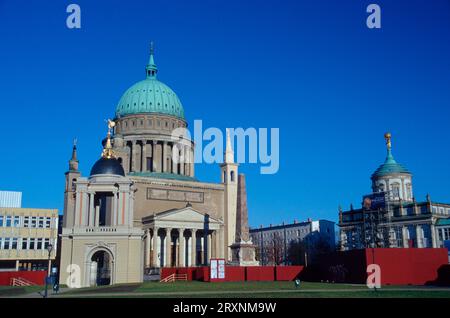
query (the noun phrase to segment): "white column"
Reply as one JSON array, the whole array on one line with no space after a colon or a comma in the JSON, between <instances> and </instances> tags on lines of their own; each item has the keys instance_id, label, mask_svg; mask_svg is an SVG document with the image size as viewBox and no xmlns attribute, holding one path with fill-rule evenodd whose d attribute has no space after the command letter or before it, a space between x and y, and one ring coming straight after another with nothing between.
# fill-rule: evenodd
<instances>
[{"instance_id":1,"label":"white column","mask_svg":"<svg viewBox=\"0 0 450 318\"><path fill-rule=\"evenodd\" d=\"M185 150L183 145L182 144L180 148L181 154L181 155L179 159L180 163L180 175L184 175L185 173L185 168L184 170L185 162Z\"/></svg>"},{"instance_id":2,"label":"white column","mask_svg":"<svg viewBox=\"0 0 450 318\"><path fill-rule=\"evenodd\" d=\"M89 204L90 202L89 209L89 222L88 226L92 227L93 225L94 227L95 215L94 200L95 194L93 193L89 193Z\"/></svg>"},{"instance_id":3,"label":"white column","mask_svg":"<svg viewBox=\"0 0 450 318\"><path fill-rule=\"evenodd\" d=\"M205 256L205 246L206 248L205 239L205 234L203 233L200 238L200 249L201 251L200 256L201 260L200 258L201 265L204 265L206 263Z\"/></svg>"},{"instance_id":4,"label":"white column","mask_svg":"<svg viewBox=\"0 0 450 318\"><path fill-rule=\"evenodd\" d=\"M132 151L130 161L131 159L131 172L134 172L138 170L137 167L137 156L136 158L137 150L137 143L134 139L134 141L132 141L132 145L131 150Z\"/></svg>"},{"instance_id":5,"label":"white column","mask_svg":"<svg viewBox=\"0 0 450 318\"><path fill-rule=\"evenodd\" d=\"M147 229L146 232L146 236L145 253L145 267L150 267L151 251L151 236L150 229Z\"/></svg>"},{"instance_id":6,"label":"white column","mask_svg":"<svg viewBox=\"0 0 450 318\"><path fill-rule=\"evenodd\" d=\"M191 266L196 266L196 234L197 230L195 229L191 229L191 234L192 232L191 239Z\"/></svg>"},{"instance_id":7,"label":"white column","mask_svg":"<svg viewBox=\"0 0 450 318\"><path fill-rule=\"evenodd\" d=\"M179 247L178 262L178 266L183 267L185 266L185 261L186 257L185 246L186 244L184 236L184 229L181 228L177 231L179 231Z\"/></svg>"},{"instance_id":8,"label":"white column","mask_svg":"<svg viewBox=\"0 0 450 318\"><path fill-rule=\"evenodd\" d=\"M163 166L162 171L164 173L168 171L167 160L166 162L167 150L167 143L165 140L162 145L162 168Z\"/></svg>"},{"instance_id":9,"label":"white column","mask_svg":"<svg viewBox=\"0 0 450 318\"><path fill-rule=\"evenodd\" d=\"M146 140L143 140L142 143L141 159L141 163L142 171L145 172L147 171L147 167L146 152Z\"/></svg>"},{"instance_id":10,"label":"white column","mask_svg":"<svg viewBox=\"0 0 450 318\"><path fill-rule=\"evenodd\" d=\"M99 222L100 210L100 206L96 206L95 209L95 222L94 226L97 227L99 226Z\"/></svg>"},{"instance_id":11,"label":"white column","mask_svg":"<svg viewBox=\"0 0 450 318\"><path fill-rule=\"evenodd\" d=\"M153 267L160 267L160 263L158 261L158 228L156 227L154 227L153 231L153 235L152 254L152 263Z\"/></svg>"},{"instance_id":12,"label":"white column","mask_svg":"<svg viewBox=\"0 0 450 318\"><path fill-rule=\"evenodd\" d=\"M423 238L422 232L422 228L421 225L416 225L416 236L417 246L418 248L422 248L423 246L422 238Z\"/></svg>"},{"instance_id":13,"label":"white column","mask_svg":"<svg viewBox=\"0 0 450 318\"><path fill-rule=\"evenodd\" d=\"M152 168L153 172L157 172L157 165L158 165L156 153L157 153L157 141L153 140L152 143L152 163L153 161Z\"/></svg>"},{"instance_id":14,"label":"white column","mask_svg":"<svg viewBox=\"0 0 450 318\"><path fill-rule=\"evenodd\" d=\"M206 264L210 264L210 260L212 253L212 244L211 233L208 233L207 238L207 254L205 262Z\"/></svg>"},{"instance_id":15,"label":"white column","mask_svg":"<svg viewBox=\"0 0 450 318\"><path fill-rule=\"evenodd\" d=\"M194 176L193 171L194 167L194 163L193 150L192 146L188 146L187 150L189 158L188 164L189 166L189 173L188 175L192 177Z\"/></svg>"},{"instance_id":16,"label":"white column","mask_svg":"<svg viewBox=\"0 0 450 318\"><path fill-rule=\"evenodd\" d=\"M409 247L408 242L409 236L406 234L408 234L407 227L405 226L403 226L402 229L403 246L404 248L408 248Z\"/></svg>"},{"instance_id":17,"label":"white column","mask_svg":"<svg viewBox=\"0 0 450 318\"><path fill-rule=\"evenodd\" d=\"M177 169L177 165L175 161L174 159L173 161L174 155L174 151L177 151L177 147L174 146L174 144L171 145L171 149L172 161L171 159L172 165L172 173L178 174Z\"/></svg>"},{"instance_id":18,"label":"white column","mask_svg":"<svg viewBox=\"0 0 450 318\"><path fill-rule=\"evenodd\" d=\"M113 209L113 215L112 226L117 226L118 222L117 223L118 207L118 193L116 192L112 194L114 195Z\"/></svg>"},{"instance_id":19,"label":"white column","mask_svg":"<svg viewBox=\"0 0 450 318\"><path fill-rule=\"evenodd\" d=\"M218 248L217 243L218 239L217 238L217 231L213 231L212 234L212 249L211 258L217 258L217 252Z\"/></svg>"},{"instance_id":20,"label":"white column","mask_svg":"<svg viewBox=\"0 0 450 318\"><path fill-rule=\"evenodd\" d=\"M165 267L171 267L171 228L166 228L165 246L164 255L165 262L164 263Z\"/></svg>"},{"instance_id":21,"label":"white column","mask_svg":"<svg viewBox=\"0 0 450 318\"><path fill-rule=\"evenodd\" d=\"M438 246L436 238L436 229L434 224L430 224L430 227L432 239L432 246L433 248L437 248Z\"/></svg>"}]
</instances>

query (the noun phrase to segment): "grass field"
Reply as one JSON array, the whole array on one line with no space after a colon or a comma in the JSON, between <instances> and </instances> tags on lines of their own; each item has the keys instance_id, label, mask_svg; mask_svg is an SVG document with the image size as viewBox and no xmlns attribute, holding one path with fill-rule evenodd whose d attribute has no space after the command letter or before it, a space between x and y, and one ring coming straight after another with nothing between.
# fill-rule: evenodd
<instances>
[{"instance_id":1,"label":"grass field","mask_svg":"<svg viewBox=\"0 0 450 318\"><path fill-rule=\"evenodd\" d=\"M378 291L368 290L365 285L336 284L303 282L299 288L296 288L293 282L236 282L214 283L192 282L159 283L157 282L146 282L142 284L126 285L119 285L108 287L102 287L73 290L67 291L57 297L175 297L208 297L219 298L230 297L249 298L288 297L332 297L336 298L343 297L428 297L440 297L450 298L450 288L423 287L405 286L387 286Z\"/></svg>"},{"instance_id":2,"label":"grass field","mask_svg":"<svg viewBox=\"0 0 450 318\"><path fill-rule=\"evenodd\" d=\"M377 291L369 290L363 285L337 284L302 282L300 288L296 288L293 282L230 282L220 283L186 282L165 283L151 282L146 282L142 284L127 284L111 286L67 290L63 289L59 295L51 295L51 297L96 297L100 298L107 297L144 297L159 298L163 297L178 298L197 298L201 297L216 298L306 298L316 297L325 298L365 298L369 297L382 298L450 298L450 288L446 288L415 286L386 286ZM25 296L36 297L38 291L42 291L43 287L0 287L0 297L10 297Z\"/></svg>"}]
</instances>

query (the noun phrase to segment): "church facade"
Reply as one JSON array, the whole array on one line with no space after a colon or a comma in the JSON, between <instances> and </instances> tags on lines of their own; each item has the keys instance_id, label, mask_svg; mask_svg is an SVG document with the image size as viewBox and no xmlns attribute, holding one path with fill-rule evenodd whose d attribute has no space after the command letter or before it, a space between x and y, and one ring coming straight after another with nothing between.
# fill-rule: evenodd
<instances>
[{"instance_id":1,"label":"church facade","mask_svg":"<svg viewBox=\"0 0 450 318\"><path fill-rule=\"evenodd\" d=\"M123 94L116 108L114 120L109 121L108 137L103 141L102 157L93 166L89 177L82 177L78 167L78 161L75 144L66 177L63 232L62 237L61 282L76 279L75 275L78 270L81 286L143 281L144 272L163 267L208 265L210 258L224 258L228 263L236 262L236 243L241 244L240 230L245 227L237 214L238 198L238 176L238 165L234 161L234 154L228 133L224 160L220 167L221 183L202 182L196 179L194 167L194 143L181 134L177 135L177 129L187 127L182 104L173 90L157 79L158 68L155 63L152 48L149 61L145 69L145 79L133 85ZM251 248L250 239L244 243Z\"/></svg>"}]
</instances>

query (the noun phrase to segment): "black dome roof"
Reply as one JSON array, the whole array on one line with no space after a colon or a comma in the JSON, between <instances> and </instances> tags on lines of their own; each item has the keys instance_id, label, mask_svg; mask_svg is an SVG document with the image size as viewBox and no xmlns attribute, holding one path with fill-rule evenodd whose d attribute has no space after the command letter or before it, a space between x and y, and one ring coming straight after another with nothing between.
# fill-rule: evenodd
<instances>
[{"instance_id":1,"label":"black dome roof","mask_svg":"<svg viewBox=\"0 0 450 318\"><path fill-rule=\"evenodd\" d=\"M107 174L125 176L125 174L122 166L118 160L114 158L109 159L101 157L95 164L94 164L91 170L90 175Z\"/></svg>"}]
</instances>

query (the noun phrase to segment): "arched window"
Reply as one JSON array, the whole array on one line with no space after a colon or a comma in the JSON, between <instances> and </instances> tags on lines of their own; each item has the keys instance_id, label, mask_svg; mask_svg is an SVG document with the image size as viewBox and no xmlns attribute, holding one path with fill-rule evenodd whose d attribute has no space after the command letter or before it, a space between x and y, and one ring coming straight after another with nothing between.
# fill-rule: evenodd
<instances>
[{"instance_id":1,"label":"arched window","mask_svg":"<svg viewBox=\"0 0 450 318\"><path fill-rule=\"evenodd\" d=\"M395 198L399 198L400 196L400 184L398 183L393 183L391 186L392 192L392 196Z\"/></svg>"},{"instance_id":2,"label":"arched window","mask_svg":"<svg viewBox=\"0 0 450 318\"><path fill-rule=\"evenodd\" d=\"M235 181L235 172L233 171L231 171L230 176L230 181L233 182Z\"/></svg>"}]
</instances>

